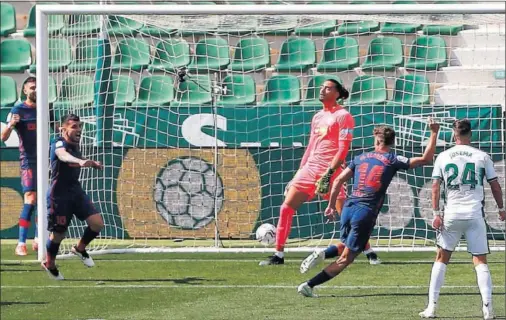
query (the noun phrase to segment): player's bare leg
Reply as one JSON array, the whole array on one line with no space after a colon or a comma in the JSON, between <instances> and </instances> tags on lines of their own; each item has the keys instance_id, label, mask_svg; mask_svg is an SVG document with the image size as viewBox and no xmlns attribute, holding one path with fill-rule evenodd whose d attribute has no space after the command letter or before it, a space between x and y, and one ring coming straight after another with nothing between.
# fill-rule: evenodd
<instances>
[{"instance_id":1,"label":"player's bare leg","mask_svg":"<svg viewBox=\"0 0 506 320\"><path fill-rule=\"evenodd\" d=\"M437 303L439 298L440 290L444 283L446 268L450 260L452 253L451 251L448 251L438 247L437 252L436 259L432 269L429 288L429 297L428 304L427 308L423 311L419 313L420 317L425 318L435 318L436 316Z\"/></svg>"},{"instance_id":2,"label":"player's bare leg","mask_svg":"<svg viewBox=\"0 0 506 320\"><path fill-rule=\"evenodd\" d=\"M19 222L19 237L18 244L15 250L15 254L21 256L26 256L27 254L26 242L28 233L31 223L31 217L35 211L35 207L37 202L37 195L35 191L29 191L24 193L24 203L22 211L20 215ZM33 240L36 241L36 239ZM32 246L33 249L33 243Z\"/></svg>"},{"instance_id":3,"label":"player's bare leg","mask_svg":"<svg viewBox=\"0 0 506 320\"><path fill-rule=\"evenodd\" d=\"M41 265L51 278L55 280L63 280L64 278L57 268L55 263L61 241L64 239L65 235L64 233L54 233L54 232L50 234L49 239L46 245L46 251L47 249L46 257L46 261L41 263Z\"/></svg>"},{"instance_id":4,"label":"player's bare leg","mask_svg":"<svg viewBox=\"0 0 506 320\"><path fill-rule=\"evenodd\" d=\"M308 199L308 195L305 193L300 191L294 187L290 187L288 191L285 200L280 209L280 216L277 227L276 234L276 250L275 254L260 263L260 265L271 265L284 264L284 248L289 235L290 234L293 217L297 209Z\"/></svg>"},{"instance_id":5,"label":"player's bare leg","mask_svg":"<svg viewBox=\"0 0 506 320\"><path fill-rule=\"evenodd\" d=\"M307 282L299 285L298 290L299 294L308 297L314 297L313 288L318 285L320 285L330 280L338 275L351 264L360 253L361 252L355 252L346 247L340 257L334 262L330 264L323 270L318 274Z\"/></svg>"},{"instance_id":6,"label":"player's bare leg","mask_svg":"<svg viewBox=\"0 0 506 320\"><path fill-rule=\"evenodd\" d=\"M85 230L82 237L79 241L77 245L73 246L71 252L78 256L86 267L92 267L95 265L93 260L86 251L86 247L91 241L97 237L104 226L103 220L100 214L97 213L90 216L86 219L88 226Z\"/></svg>"},{"instance_id":7,"label":"player's bare leg","mask_svg":"<svg viewBox=\"0 0 506 320\"><path fill-rule=\"evenodd\" d=\"M494 319L494 314L492 306L492 282L489 268L487 262L487 255L478 255L473 257L473 261L477 277L477 281L481 296L482 296L482 306L483 316L485 320L490 319Z\"/></svg>"}]
</instances>

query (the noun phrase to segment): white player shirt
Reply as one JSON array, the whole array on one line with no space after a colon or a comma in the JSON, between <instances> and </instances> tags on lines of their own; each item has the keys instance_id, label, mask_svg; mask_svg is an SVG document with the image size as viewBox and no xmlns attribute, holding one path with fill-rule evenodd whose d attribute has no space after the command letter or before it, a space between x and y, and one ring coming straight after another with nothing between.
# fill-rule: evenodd
<instances>
[{"instance_id":1,"label":"white player shirt","mask_svg":"<svg viewBox=\"0 0 506 320\"><path fill-rule=\"evenodd\" d=\"M439 154L436 159L432 175L433 179L441 179L444 183L444 195L446 202L444 210L444 215L445 219L465 220L483 217L483 202L485 197L484 190L484 177L489 182L497 179L497 175L494 168L492 160L488 154L480 150L467 145L457 145Z\"/></svg>"}]
</instances>

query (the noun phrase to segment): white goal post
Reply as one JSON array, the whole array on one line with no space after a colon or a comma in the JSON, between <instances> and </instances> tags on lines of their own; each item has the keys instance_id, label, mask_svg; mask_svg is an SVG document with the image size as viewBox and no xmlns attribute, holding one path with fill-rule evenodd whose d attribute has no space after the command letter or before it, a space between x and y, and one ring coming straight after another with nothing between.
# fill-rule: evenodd
<instances>
[{"instance_id":1,"label":"white goal post","mask_svg":"<svg viewBox=\"0 0 506 320\"><path fill-rule=\"evenodd\" d=\"M347 4L331 5L239 5L168 5L170 4L92 5L38 4L36 8L36 76L38 85L37 92L37 172L38 209L39 261L45 257L46 243L48 237L47 224L47 209L46 196L49 186L48 174L49 162L48 158L50 142L50 120L48 110L45 106L50 106L49 86L45 85L51 76L49 69L50 60L49 49L50 34L48 28L48 23L50 15L112 15L133 17L137 15L145 16L172 16L195 15L259 16L266 15L301 16L354 16L363 17L367 15L386 16L398 21L410 21L404 15L504 15L506 11L504 3L478 3L474 4L419 4L415 6L407 4L365 4L351 5ZM148 245L149 240L143 238L145 244L138 247L134 244L128 248L120 248L103 243L93 254L128 252L265 252L273 249L254 245L222 247L219 243L218 227L216 222L211 238L212 243L203 247L195 246L166 246ZM386 251L432 251L435 247L427 245L425 241L422 246L413 245L403 246L390 245L390 239L387 239L388 243L386 247L379 249ZM323 235L319 234L314 236L315 242L287 248L287 251L311 251L316 246L326 246L328 241L321 242ZM449 115L447 110L434 110L433 114L444 114L443 120L451 118L455 115ZM121 239L121 234L103 236L105 240L114 243L114 239ZM399 117L415 126L415 132L417 117ZM401 130L406 139L418 139L415 133L411 134ZM498 242L491 250L504 250L504 242ZM208 150L216 156L219 149L217 145ZM217 117L213 118L208 126L217 126ZM128 126L117 125L127 132ZM425 132L421 131L421 138L425 137ZM159 157L164 155L157 153L153 156ZM138 219L135 223L141 223L143 219ZM504 120L500 129L504 130ZM254 234L253 230L248 230L249 234ZM218 134L216 127L213 134ZM274 219L266 222L273 223ZM207 150L204 146L200 150ZM465 250L465 246L458 249ZM209 111L214 113L216 109ZM177 232L173 238L177 238Z\"/></svg>"}]
</instances>

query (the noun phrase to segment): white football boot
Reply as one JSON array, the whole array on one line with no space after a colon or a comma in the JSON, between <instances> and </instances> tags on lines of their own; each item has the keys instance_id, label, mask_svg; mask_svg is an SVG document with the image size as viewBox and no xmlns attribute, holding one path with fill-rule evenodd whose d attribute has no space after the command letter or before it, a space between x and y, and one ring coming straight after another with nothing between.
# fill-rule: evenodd
<instances>
[{"instance_id":1,"label":"white football boot","mask_svg":"<svg viewBox=\"0 0 506 320\"><path fill-rule=\"evenodd\" d=\"M322 262L323 262L325 258L325 254L324 250L316 250L304 259L300 266L300 273L304 274L305 273Z\"/></svg>"}]
</instances>

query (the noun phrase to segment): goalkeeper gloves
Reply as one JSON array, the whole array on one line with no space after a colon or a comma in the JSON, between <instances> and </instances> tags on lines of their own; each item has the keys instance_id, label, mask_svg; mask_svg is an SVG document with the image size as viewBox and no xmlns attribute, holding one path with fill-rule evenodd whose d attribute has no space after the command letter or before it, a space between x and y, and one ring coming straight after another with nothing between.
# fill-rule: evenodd
<instances>
[{"instance_id":1,"label":"goalkeeper gloves","mask_svg":"<svg viewBox=\"0 0 506 320\"><path fill-rule=\"evenodd\" d=\"M334 169L330 168L328 168L324 175L316 182L316 193L319 194L325 194L329 193L330 189L330 181L335 171Z\"/></svg>"}]
</instances>

